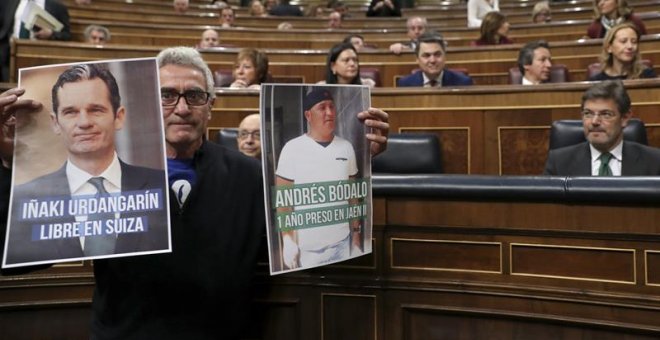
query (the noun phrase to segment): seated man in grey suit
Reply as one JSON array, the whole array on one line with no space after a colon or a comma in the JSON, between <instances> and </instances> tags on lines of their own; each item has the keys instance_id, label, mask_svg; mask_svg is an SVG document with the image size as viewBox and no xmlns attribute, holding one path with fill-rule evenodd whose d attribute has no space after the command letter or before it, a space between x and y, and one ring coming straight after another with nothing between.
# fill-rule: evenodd
<instances>
[{"instance_id":1,"label":"seated man in grey suit","mask_svg":"<svg viewBox=\"0 0 660 340\"><path fill-rule=\"evenodd\" d=\"M125 120L126 110L122 105L116 80L110 72L99 64L84 64L70 67L61 74L52 88L52 104L51 121L54 132L59 135L67 151L67 160L58 170L17 186L13 194L12 221L10 227L7 263L16 263L68 259L143 251L168 250L168 240L165 192L165 171L129 165L118 158L115 145L115 132L121 129ZM26 215L26 205L37 200L44 202L63 202L62 211L20 219ZM143 204L137 209L128 209L129 202L144 199L159 199L157 205ZM92 212L94 202L98 208L103 200L110 207L111 201L124 202L117 204L118 209L110 208Z\"/></svg>"},{"instance_id":2,"label":"seated man in grey suit","mask_svg":"<svg viewBox=\"0 0 660 340\"><path fill-rule=\"evenodd\" d=\"M631 101L621 81L604 81L594 85L587 90L582 97L581 110L584 132L587 141L576 145L550 150L544 171L544 175L571 176L655 176L660 175L660 150L633 142L623 140L623 130L631 117Z\"/></svg>"},{"instance_id":3,"label":"seated man in grey suit","mask_svg":"<svg viewBox=\"0 0 660 340\"><path fill-rule=\"evenodd\" d=\"M397 81L397 87L440 87L473 85L472 79L464 74L445 69L446 45L442 37L435 33L425 33L419 39L415 49L417 61L421 70L417 71L410 75L402 78Z\"/></svg>"}]
</instances>

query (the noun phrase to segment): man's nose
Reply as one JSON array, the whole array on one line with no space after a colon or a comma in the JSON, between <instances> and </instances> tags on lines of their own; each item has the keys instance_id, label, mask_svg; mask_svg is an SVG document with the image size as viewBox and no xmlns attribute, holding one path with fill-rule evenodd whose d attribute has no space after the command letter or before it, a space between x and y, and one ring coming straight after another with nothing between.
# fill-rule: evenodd
<instances>
[{"instance_id":1,"label":"man's nose","mask_svg":"<svg viewBox=\"0 0 660 340\"><path fill-rule=\"evenodd\" d=\"M89 116L87 112L83 110L79 113L76 121L76 125L79 127L88 127L92 125L92 121Z\"/></svg>"},{"instance_id":2,"label":"man's nose","mask_svg":"<svg viewBox=\"0 0 660 340\"><path fill-rule=\"evenodd\" d=\"M177 115L188 114L190 111L190 109L185 99L185 97L180 97L175 107L175 113L179 114Z\"/></svg>"}]
</instances>

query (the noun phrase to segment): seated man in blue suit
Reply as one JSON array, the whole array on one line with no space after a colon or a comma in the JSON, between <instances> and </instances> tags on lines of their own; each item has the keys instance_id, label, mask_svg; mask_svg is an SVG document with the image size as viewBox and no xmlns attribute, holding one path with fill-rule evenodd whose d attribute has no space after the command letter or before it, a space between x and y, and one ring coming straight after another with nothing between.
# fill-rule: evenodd
<instances>
[{"instance_id":1,"label":"seated man in blue suit","mask_svg":"<svg viewBox=\"0 0 660 340\"><path fill-rule=\"evenodd\" d=\"M544 175L573 176L660 176L660 149L650 147L630 141L623 141L623 130L632 115L631 108L631 101L621 81L601 81L589 88L582 97L581 109L584 133L587 141L574 145L552 150L549 153L544 172Z\"/></svg>"},{"instance_id":2,"label":"seated man in blue suit","mask_svg":"<svg viewBox=\"0 0 660 340\"><path fill-rule=\"evenodd\" d=\"M455 72L445 68L446 56L446 46L444 40L436 33L424 33L419 39L415 51L418 63L421 70L417 71L410 75L402 78L397 81L397 87L441 87L473 85L473 81L470 77L458 72Z\"/></svg>"}]
</instances>

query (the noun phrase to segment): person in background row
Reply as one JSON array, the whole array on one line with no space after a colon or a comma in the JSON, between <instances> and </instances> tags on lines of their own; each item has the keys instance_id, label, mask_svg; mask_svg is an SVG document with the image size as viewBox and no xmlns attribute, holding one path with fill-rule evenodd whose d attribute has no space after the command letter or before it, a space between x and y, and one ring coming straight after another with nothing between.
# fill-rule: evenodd
<instances>
[{"instance_id":1,"label":"person in background row","mask_svg":"<svg viewBox=\"0 0 660 340\"><path fill-rule=\"evenodd\" d=\"M198 47L203 49L208 48L215 47L219 46L220 43L219 36L218 32L212 29L206 29L202 34Z\"/></svg>"},{"instance_id":2,"label":"person in background row","mask_svg":"<svg viewBox=\"0 0 660 340\"><path fill-rule=\"evenodd\" d=\"M342 22L342 17L340 13L336 11L334 11L329 15L328 20L327 28L331 29L337 29L341 28Z\"/></svg>"},{"instance_id":3,"label":"person in background row","mask_svg":"<svg viewBox=\"0 0 660 340\"><path fill-rule=\"evenodd\" d=\"M221 10L220 15L220 21L221 25L223 28L230 27L234 27L235 15L234 10L230 7L226 7Z\"/></svg>"},{"instance_id":4,"label":"person in background row","mask_svg":"<svg viewBox=\"0 0 660 340\"><path fill-rule=\"evenodd\" d=\"M656 176L660 175L660 150L630 141L624 141L623 130L632 116L631 107L631 101L621 81L610 81L599 82L589 88L582 97L581 110L585 142L549 151L547 161L545 166L544 175L565 176Z\"/></svg>"},{"instance_id":5,"label":"person in background row","mask_svg":"<svg viewBox=\"0 0 660 340\"><path fill-rule=\"evenodd\" d=\"M602 69L601 72L589 78L590 81L595 81L611 79L629 79L652 78L656 77L655 71L651 68L643 64L639 49L639 39L640 35L636 26L630 22L618 25L610 29L603 40L603 50L600 57L600 61Z\"/></svg>"},{"instance_id":6,"label":"person in background row","mask_svg":"<svg viewBox=\"0 0 660 340\"><path fill-rule=\"evenodd\" d=\"M593 39L605 37L606 34L609 29L619 24L626 22L632 22L636 27L641 36L647 34L646 28L643 22L637 16L633 14L633 10L628 5L626 0L594 0L594 20L587 29L587 36Z\"/></svg>"},{"instance_id":7,"label":"person in background row","mask_svg":"<svg viewBox=\"0 0 660 340\"><path fill-rule=\"evenodd\" d=\"M349 13L349 6L345 3L342 1L336 1L333 6L333 10L339 12L341 15L343 20L344 19L349 18L353 16Z\"/></svg>"},{"instance_id":8,"label":"person in background row","mask_svg":"<svg viewBox=\"0 0 660 340\"><path fill-rule=\"evenodd\" d=\"M282 22L278 24L277 29L280 30L289 30L293 28L293 25L289 22Z\"/></svg>"},{"instance_id":9,"label":"person in background row","mask_svg":"<svg viewBox=\"0 0 660 340\"><path fill-rule=\"evenodd\" d=\"M66 41L71 39L69 16L67 7L54 0L46 0L36 4L40 6L62 23L64 27L60 32L54 32L48 29L43 29L39 31L33 30L33 32L28 31L21 23L21 17L24 9L27 4L28 0L5 0L0 2L0 82L5 82L9 81L10 47L10 39L13 37L17 39L28 39L32 37L36 39L45 39Z\"/></svg>"},{"instance_id":10,"label":"person in background row","mask_svg":"<svg viewBox=\"0 0 660 340\"><path fill-rule=\"evenodd\" d=\"M241 121L238 128L237 143L239 151L245 155L251 157L261 160L260 126L260 115L256 113L247 116Z\"/></svg>"},{"instance_id":11,"label":"person in background row","mask_svg":"<svg viewBox=\"0 0 660 340\"><path fill-rule=\"evenodd\" d=\"M533 8L532 15L532 23L547 23L551 21L551 14L550 7L548 1L542 1L535 4Z\"/></svg>"},{"instance_id":12,"label":"person in background row","mask_svg":"<svg viewBox=\"0 0 660 340\"><path fill-rule=\"evenodd\" d=\"M342 42L344 43L348 43L352 44L356 51L358 52L362 51L365 47L364 40L363 36L362 36L358 34L350 34L344 38Z\"/></svg>"},{"instance_id":13,"label":"person in background row","mask_svg":"<svg viewBox=\"0 0 660 340\"><path fill-rule=\"evenodd\" d=\"M375 87L375 83L372 79L366 78L360 78L360 70L357 52L351 43L341 43L332 47L329 52L326 64L326 81L320 81L319 84L347 84L366 85L371 88Z\"/></svg>"},{"instance_id":14,"label":"person in background row","mask_svg":"<svg viewBox=\"0 0 660 340\"><path fill-rule=\"evenodd\" d=\"M399 0L372 0L367 10L366 15L368 17L401 17L401 6Z\"/></svg>"},{"instance_id":15,"label":"person in background row","mask_svg":"<svg viewBox=\"0 0 660 340\"><path fill-rule=\"evenodd\" d=\"M67 41L71 40L70 25L70 18L68 8L57 0L49 0L32 2L50 14L61 23L63 24L63 28L58 32L45 27L34 26L31 31L27 31L25 27L21 21L21 17L27 3L32 1L24 0L19 1L14 1L18 6L15 11L13 36L20 39L54 40Z\"/></svg>"},{"instance_id":16,"label":"person in background row","mask_svg":"<svg viewBox=\"0 0 660 340\"><path fill-rule=\"evenodd\" d=\"M487 14L488 13L494 11L499 11L499 0L468 0L467 7L467 27L479 27L482 25L482 21Z\"/></svg>"},{"instance_id":17,"label":"person in background row","mask_svg":"<svg viewBox=\"0 0 660 340\"><path fill-rule=\"evenodd\" d=\"M173 6L175 13L179 14L183 14L186 13L189 8L189 0L173 0Z\"/></svg>"},{"instance_id":18,"label":"person in background row","mask_svg":"<svg viewBox=\"0 0 660 340\"><path fill-rule=\"evenodd\" d=\"M259 17L263 17L268 16L268 15L262 3L258 0L253 0L250 5L249 14L250 16Z\"/></svg>"},{"instance_id":19,"label":"person in background row","mask_svg":"<svg viewBox=\"0 0 660 340\"><path fill-rule=\"evenodd\" d=\"M548 81L550 78L552 64L551 59L551 55L549 46L543 39L525 44L519 52L518 59L518 67L522 76L522 85L536 85Z\"/></svg>"},{"instance_id":20,"label":"person in background row","mask_svg":"<svg viewBox=\"0 0 660 340\"><path fill-rule=\"evenodd\" d=\"M252 48L245 48L239 51L234 67L233 74L234 81L231 83L230 88L236 88L259 89L261 83L266 81L268 74L268 66L269 64L267 55L264 53Z\"/></svg>"},{"instance_id":21,"label":"person in background row","mask_svg":"<svg viewBox=\"0 0 660 340\"><path fill-rule=\"evenodd\" d=\"M269 12L270 15L277 16L303 16L302 11L299 6L292 5L288 2L291 0L279 0L277 5L274 6Z\"/></svg>"},{"instance_id":22,"label":"person in background row","mask_svg":"<svg viewBox=\"0 0 660 340\"><path fill-rule=\"evenodd\" d=\"M217 10L221 10L225 8L230 7L228 3L224 0L214 0L211 5L211 8L215 8Z\"/></svg>"},{"instance_id":23,"label":"person in background row","mask_svg":"<svg viewBox=\"0 0 660 340\"><path fill-rule=\"evenodd\" d=\"M473 81L469 76L445 68L446 59L446 45L442 37L436 33L430 32L421 36L415 52L417 60L420 70L398 80L397 87L438 87L461 86L473 85Z\"/></svg>"},{"instance_id":24,"label":"person in background row","mask_svg":"<svg viewBox=\"0 0 660 340\"><path fill-rule=\"evenodd\" d=\"M103 45L109 42L111 38L110 30L105 27L98 25L90 25L86 27L84 33L84 37L86 42L91 43L97 45Z\"/></svg>"},{"instance_id":25,"label":"person in background row","mask_svg":"<svg viewBox=\"0 0 660 340\"><path fill-rule=\"evenodd\" d=\"M322 6L317 4L318 5L313 5L307 6L306 10L304 12L304 16L307 17L323 17L324 15L324 10Z\"/></svg>"},{"instance_id":26,"label":"person in background row","mask_svg":"<svg viewBox=\"0 0 660 340\"><path fill-rule=\"evenodd\" d=\"M417 39L423 34L424 34L427 28L427 20L426 18L415 16L417 17L410 17L407 21L407 35L410 40L407 42L399 43L395 43L389 46L389 50L395 54L400 54L405 51L414 51L416 47L417 43Z\"/></svg>"},{"instance_id":27,"label":"person in background row","mask_svg":"<svg viewBox=\"0 0 660 340\"><path fill-rule=\"evenodd\" d=\"M483 19L480 30L481 35L479 39L471 43L472 46L494 45L511 44L514 42L507 37L510 26L505 16L499 12L489 12Z\"/></svg>"}]
</instances>

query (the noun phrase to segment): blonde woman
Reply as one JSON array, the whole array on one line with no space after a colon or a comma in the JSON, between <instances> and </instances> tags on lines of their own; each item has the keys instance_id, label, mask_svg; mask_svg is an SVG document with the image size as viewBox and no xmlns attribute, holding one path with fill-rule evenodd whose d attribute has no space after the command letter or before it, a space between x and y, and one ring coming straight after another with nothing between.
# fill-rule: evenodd
<instances>
[{"instance_id":1,"label":"blonde woman","mask_svg":"<svg viewBox=\"0 0 660 340\"><path fill-rule=\"evenodd\" d=\"M640 35L636 26L632 23L623 23L610 29L603 41L603 51L600 58L602 67L602 71L598 74L589 78L590 81L596 81L614 79L628 79L655 78L656 75L653 69L645 66L641 63L641 57L638 43Z\"/></svg>"},{"instance_id":2,"label":"blonde woman","mask_svg":"<svg viewBox=\"0 0 660 340\"><path fill-rule=\"evenodd\" d=\"M643 22L636 16L632 12L634 11L628 5L626 0L594 0L594 20L587 30L588 37L593 39L606 37L605 36L608 30L612 27L625 22L632 22L637 28L638 32L642 35L647 34L646 28Z\"/></svg>"}]
</instances>

